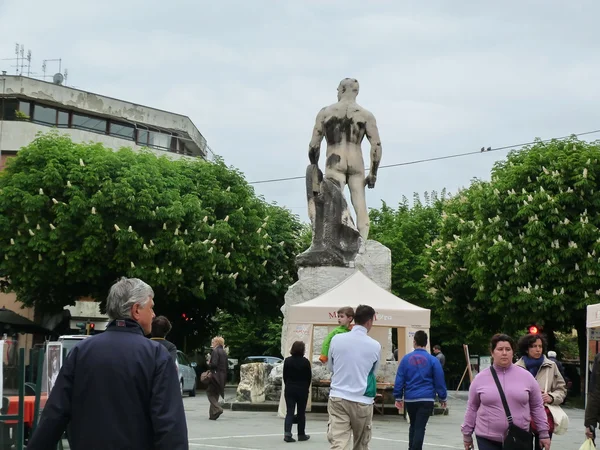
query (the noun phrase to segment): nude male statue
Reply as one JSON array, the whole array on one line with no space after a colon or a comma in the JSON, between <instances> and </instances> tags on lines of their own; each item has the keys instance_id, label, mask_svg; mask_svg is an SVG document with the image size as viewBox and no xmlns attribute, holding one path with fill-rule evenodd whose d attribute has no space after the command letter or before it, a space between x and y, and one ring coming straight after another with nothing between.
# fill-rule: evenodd
<instances>
[{"instance_id":1,"label":"nude male statue","mask_svg":"<svg viewBox=\"0 0 600 450\"><path fill-rule=\"evenodd\" d=\"M350 191L351 201L355 211L358 231L365 243L367 239L369 230L369 218L366 205L365 192L365 185L374 189L381 157L382 149L379 134L375 118L372 113L363 108L355 102L359 91L359 84L356 79L346 78L339 83L338 90L338 102L324 108L318 113L309 147L309 157L311 164L317 165L319 160L321 143L324 136L327 143L326 164L325 177L335 181L340 187L342 192L347 183ZM365 179L365 169L362 155L361 144L365 134L371 145L369 174Z\"/></svg>"}]
</instances>

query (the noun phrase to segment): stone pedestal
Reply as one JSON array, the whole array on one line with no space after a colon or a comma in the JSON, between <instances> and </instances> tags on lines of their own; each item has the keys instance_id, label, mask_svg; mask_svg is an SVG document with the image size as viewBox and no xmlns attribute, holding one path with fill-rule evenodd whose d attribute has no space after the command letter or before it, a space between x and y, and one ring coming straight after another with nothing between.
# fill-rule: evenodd
<instances>
[{"instance_id":1,"label":"stone pedestal","mask_svg":"<svg viewBox=\"0 0 600 450\"><path fill-rule=\"evenodd\" d=\"M236 396L236 400L242 402L261 403L265 401L267 394L272 395L268 388L269 384L268 378L273 368L273 364L259 363L243 364L240 368L240 381L238 385Z\"/></svg>"},{"instance_id":2,"label":"stone pedestal","mask_svg":"<svg viewBox=\"0 0 600 450\"><path fill-rule=\"evenodd\" d=\"M388 248L376 241L368 240L362 253L358 254L351 267L322 266L318 267L301 267L298 272L299 280L290 287L285 296L285 304L281 307L284 317L282 335L281 352L284 357L289 355L289 348L284 348L288 325L286 313L288 307L311 300L335 287L358 270L370 278L381 287L387 291L391 291L391 252ZM327 326L314 327L313 356L319 356L322 343L330 330ZM388 338L388 345L383 345L382 359L392 358L391 329ZM349 299L347 305L355 308L359 305L355 300ZM368 304L368 299L363 302Z\"/></svg>"}]
</instances>

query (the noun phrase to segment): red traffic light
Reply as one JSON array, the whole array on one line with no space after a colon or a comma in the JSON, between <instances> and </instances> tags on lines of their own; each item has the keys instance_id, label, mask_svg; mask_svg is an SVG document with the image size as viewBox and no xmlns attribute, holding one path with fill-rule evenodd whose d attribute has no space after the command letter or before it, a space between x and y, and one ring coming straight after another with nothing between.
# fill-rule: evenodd
<instances>
[{"instance_id":1,"label":"red traffic light","mask_svg":"<svg viewBox=\"0 0 600 450\"><path fill-rule=\"evenodd\" d=\"M538 334L539 332L539 330L537 326L534 325L530 325L528 329L529 334Z\"/></svg>"},{"instance_id":2,"label":"red traffic light","mask_svg":"<svg viewBox=\"0 0 600 450\"><path fill-rule=\"evenodd\" d=\"M90 329L94 329L95 327L95 323L90 323Z\"/></svg>"}]
</instances>

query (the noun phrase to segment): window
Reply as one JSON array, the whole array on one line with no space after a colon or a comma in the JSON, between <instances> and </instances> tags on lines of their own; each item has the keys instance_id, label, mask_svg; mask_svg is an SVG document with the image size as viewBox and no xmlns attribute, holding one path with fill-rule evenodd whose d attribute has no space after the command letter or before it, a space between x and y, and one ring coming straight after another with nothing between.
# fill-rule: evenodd
<instances>
[{"instance_id":1,"label":"window","mask_svg":"<svg viewBox=\"0 0 600 450\"><path fill-rule=\"evenodd\" d=\"M54 108L44 106L36 104L33 109L33 122L48 125L55 126L57 119L57 110Z\"/></svg>"},{"instance_id":2,"label":"window","mask_svg":"<svg viewBox=\"0 0 600 450\"><path fill-rule=\"evenodd\" d=\"M110 129L109 134L115 136L131 140L134 140L134 134L135 130L134 126L124 123L110 122Z\"/></svg>"},{"instance_id":3,"label":"window","mask_svg":"<svg viewBox=\"0 0 600 450\"><path fill-rule=\"evenodd\" d=\"M183 353L179 352L177 353L177 357L179 364L183 365L190 366L190 363L186 356Z\"/></svg>"},{"instance_id":4,"label":"window","mask_svg":"<svg viewBox=\"0 0 600 450\"><path fill-rule=\"evenodd\" d=\"M150 147L154 147L164 149L170 149L171 135L152 131L149 134L149 139L148 144Z\"/></svg>"},{"instance_id":5,"label":"window","mask_svg":"<svg viewBox=\"0 0 600 450\"><path fill-rule=\"evenodd\" d=\"M92 117L74 113L72 117L72 128L81 129L106 133L107 125L107 121L103 119L99 118Z\"/></svg>"},{"instance_id":6,"label":"window","mask_svg":"<svg viewBox=\"0 0 600 450\"><path fill-rule=\"evenodd\" d=\"M16 120L16 112L19 106L18 100L14 99L0 99L0 120Z\"/></svg>"},{"instance_id":7,"label":"window","mask_svg":"<svg viewBox=\"0 0 600 450\"><path fill-rule=\"evenodd\" d=\"M149 133L148 130L141 129L137 129L137 141L138 145L145 146L149 145L148 144L148 137Z\"/></svg>"},{"instance_id":8,"label":"window","mask_svg":"<svg viewBox=\"0 0 600 450\"><path fill-rule=\"evenodd\" d=\"M24 115L28 117L32 116L31 115L31 104L30 102L20 101L19 104L19 111Z\"/></svg>"},{"instance_id":9,"label":"window","mask_svg":"<svg viewBox=\"0 0 600 450\"><path fill-rule=\"evenodd\" d=\"M65 111L58 111L58 127L61 128L68 128L69 126L69 113Z\"/></svg>"}]
</instances>

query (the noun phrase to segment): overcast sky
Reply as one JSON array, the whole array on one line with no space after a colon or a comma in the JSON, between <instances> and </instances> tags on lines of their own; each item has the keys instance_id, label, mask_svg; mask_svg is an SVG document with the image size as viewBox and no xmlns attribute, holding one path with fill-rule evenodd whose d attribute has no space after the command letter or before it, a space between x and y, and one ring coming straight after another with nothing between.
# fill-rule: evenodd
<instances>
[{"instance_id":1,"label":"overcast sky","mask_svg":"<svg viewBox=\"0 0 600 450\"><path fill-rule=\"evenodd\" d=\"M307 149L318 109L335 102L337 85L343 77L358 78L361 87L358 102L375 115L380 131L384 165L527 142L536 137L549 138L598 129L600 63L598 57L600 4L596 1L518 1L490 2L441 0L425 2L290 0L259 1L107 0L101 2L21 0L0 0L0 58L13 58L16 41L33 52L33 70L40 73L43 59L61 58L69 73L67 84L99 94L188 115L208 141L214 152L245 173L248 181L303 175L308 162ZM488 178L493 163L507 154L501 151L455 159L380 170L376 189L367 191L369 207L379 207L382 200L393 206L405 195L446 188L452 192L468 184L473 177ZM306 219L304 180L255 185L258 193ZM0 69L15 73L10 61L0 61ZM368 144L364 140L364 157L368 166ZM49 74L58 69L48 63Z\"/></svg>"}]
</instances>

